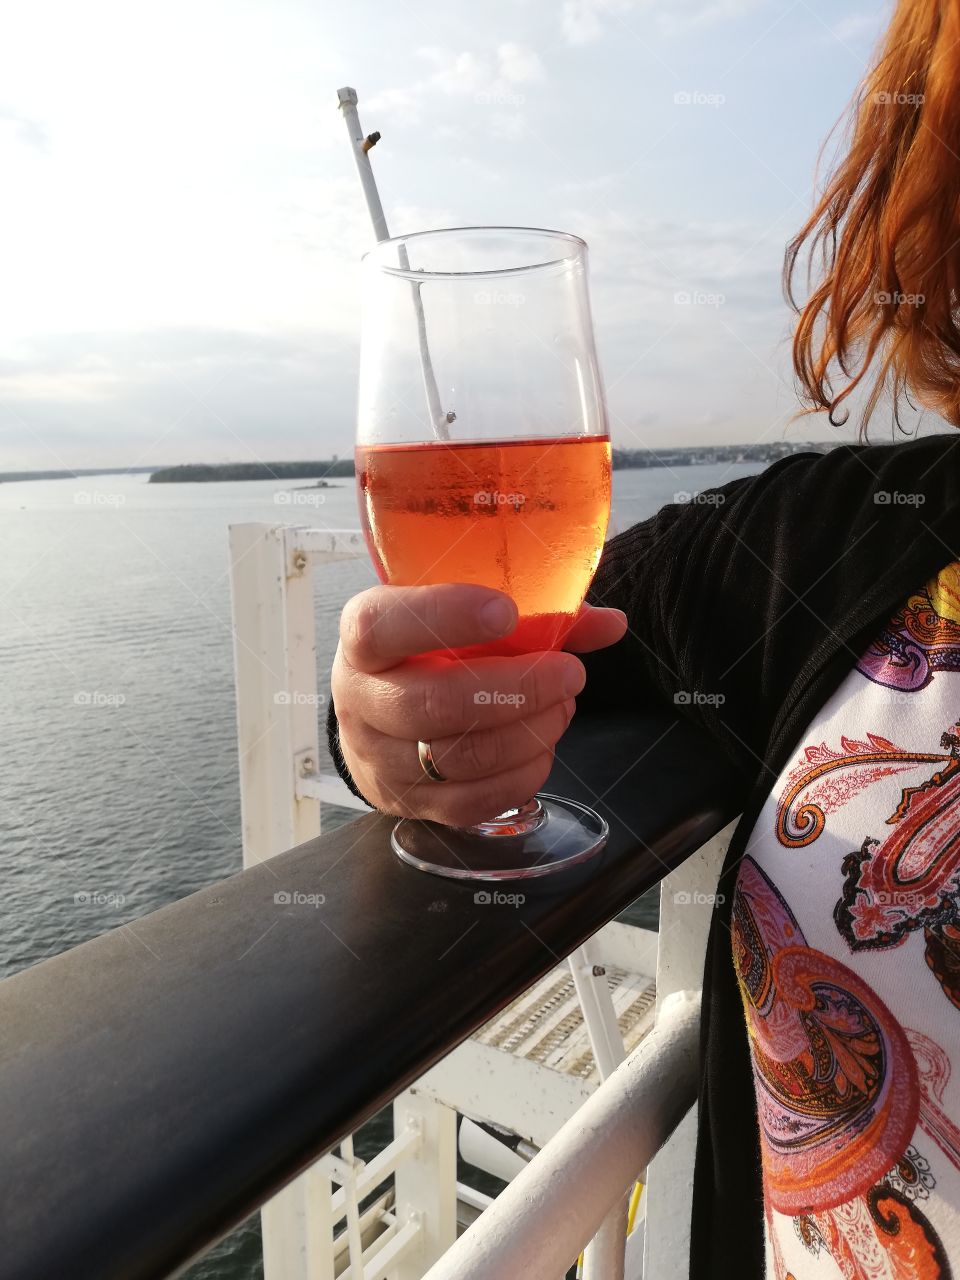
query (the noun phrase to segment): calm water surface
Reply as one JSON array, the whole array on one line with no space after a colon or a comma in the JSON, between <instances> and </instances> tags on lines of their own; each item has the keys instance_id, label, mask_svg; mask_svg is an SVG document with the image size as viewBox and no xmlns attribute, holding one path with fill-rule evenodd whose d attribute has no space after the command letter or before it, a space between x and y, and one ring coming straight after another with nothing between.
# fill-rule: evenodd
<instances>
[{"instance_id":1,"label":"calm water surface","mask_svg":"<svg viewBox=\"0 0 960 1280\"><path fill-rule=\"evenodd\" d=\"M227 543L227 525L247 521L299 523L347 530L358 527L352 480L323 491L292 488L274 481L152 486L144 475L0 484L0 668L3 674L3 768L0 772L0 843L4 892L0 896L0 977L17 971L225 877L241 866ZM761 469L757 464L615 472L613 530L646 518L680 491L694 492ZM334 652L337 615L348 596L377 581L366 559L326 567L315 576L319 667L326 673ZM261 1275L255 1220L190 1271L193 1280L248 1280ZM653 924L656 905L643 904L635 918ZM346 820L348 812L325 811L326 823Z\"/></svg>"}]
</instances>

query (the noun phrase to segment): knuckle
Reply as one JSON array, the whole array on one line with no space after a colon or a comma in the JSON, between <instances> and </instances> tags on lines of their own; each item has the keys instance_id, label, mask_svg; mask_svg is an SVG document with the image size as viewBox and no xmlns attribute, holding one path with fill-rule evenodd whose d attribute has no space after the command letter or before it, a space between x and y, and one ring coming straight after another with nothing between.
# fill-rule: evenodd
<instances>
[{"instance_id":1,"label":"knuckle","mask_svg":"<svg viewBox=\"0 0 960 1280\"><path fill-rule=\"evenodd\" d=\"M448 804L446 816L443 820L450 825L458 827L467 827L486 820L509 806L471 795L454 801Z\"/></svg>"},{"instance_id":2,"label":"knuckle","mask_svg":"<svg viewBox=\"0 0 960 1280\"><path fill-rule=\"evenodd\" d=\"M395 790L382 778L371 772L369 790L365 790L361 787L365 796L374 804L378 811L398 817L411 817L420 816L413 812L404 799L403 792Z\"/></svg>"},{"instance_id":3,"label":"knuckle","mask_svg":"<svg viewBox=\"0 0 960 1280\"><path fill-rule=\"evenodd\" d=\"M542 750L550 750L564 733L567 723L566 713L562 706L557 706L535 718L523 721L523 727L526 733L527 756L537 755L537 746Z\"/></svg>"},{"instance_id":4,"label":"knuckle","mask_svg":"<svg viewBox=\"0 0 960 1280\"><path fill-rule=\"evenodd\" d=\"M347 753L360 764L373 767L380 763L378 748L383 738L361 720L353 720L345 728L341 725L340 736L341 748L347 760ZM351 764L349 758L346 763Z\"/></svg>"},{"instance_id":5,"label":"knuckle","mask_svg":"<svg viewBox=\"0 0 960 1280\"><path fill-rule=\"evenodd\" d=\"M558 699L556 677L551 668L552 664L541 660L526 670L520 680L520 693L524 700L522 707L529 713L533 711L545 709Z\"/></svg>"},{"instance_id":6,"label":"knuckle","mask_svg":"<svg viewBox=\"0 0 960 1280\"><path fill-rule=\"evenodd\" d=\"M544 736L545 742L552 746L561 738L569 722L566 708L564 704L559 704L550 710L547 732Z\"/></svg>"},{"instance_id":7,"label":"knuckle","mask_svg":"<svg viewBox=\"0 0 960 1280\"><path fill-rule=\"evenodd\" d=\"M378 650L378 626L382 613L377 595L372 592L367 592L353 598L344 611L341 622L343 642L357 655L362 658L376 657Z\"/></svg>"},{"instance_id":8,"label":"knuckle","mask_svg":"<svg viewBox=\"0 0 960 1280\"><path fill-rule=\"evenodd\" d=\"M454 827L470 825L475 820L468 796L464 794L464 784L449 783L441 790L434 787L420 792L413 807L415 817Z\"/></svg>"},{"instance_id":9,"label":"knuckle","mask_svg":"<svg viewBox=\"0 0 960 1280\"><path fill-rule=\"evenodd\" d=\"M489 819L518 803L524 803L530 795L517 796L518 790L523 791L522 783L518 789L518 774L511 774L508 779L503 777L477 788L475 795L479 817L474 820Z\"/></svg>"},{"instance_id":10,"label":"knuckle","mask_svg":"<svg viewBox=\"0 0 960 1280\"><path fill-rule=\"evenodd\" d=\"M447 673L440 671L425 677L419 682L417 714L423 730L416 736L423 738L435 735L440 731L455 732L462 722L463 714L463 701L456 683Z\"/></svg>"},{"instance_id":11,"label":"knuckle","mask_svg":"<svg viewBox=\"0 0 960 1280\"><path fill-rule=\"evenodd\" d=\"M425 588L417 595L416 606L420 621L426 632L437 639L438 648L443 646L441 635L444 623L442 603L438 592L430 588Z\"/></svg>"},{"instance_id":12,"label":"knuckle","mask_svg":"<svg viewBox=\"0 0 960 1280\"><path fill-rule=\"evenodd\" d=\"M504 749L502 735L494 731L482 731L468 734L460 741L456 750L460 758L459 762L467 773L475 777L481 777L499 772L504 759Z\"/></svg>"},{"instance_id":13,"label":"knuckle","mask_svg":"<svg viewBox=\"0 0 960 1280\"><path fill-rule=\"evenodd\" d=\"M543 753L534 763L532 770L533 782L532 791L536 792L545 784L553 768L554 756L553 749Z\"/></svg>"},{"instance_id":14,"label":"knuckle","mask_svg":"<svg viewBox=\"0 0 960 1280\"><path fill-rule=\"evenodd\" d=\"M362 692L362 676L349 666L339 647L331 669L330 688L337 719L340 724L351 723L358 719L357 704L358 697Z\"/></svg>"}]
</instances>

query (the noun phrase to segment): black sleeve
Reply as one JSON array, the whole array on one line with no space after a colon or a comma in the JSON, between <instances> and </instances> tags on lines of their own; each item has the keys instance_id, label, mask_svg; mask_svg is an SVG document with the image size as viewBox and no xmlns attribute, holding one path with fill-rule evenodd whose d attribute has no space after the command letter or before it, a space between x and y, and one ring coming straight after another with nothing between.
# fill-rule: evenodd
<instances>
[{"instance_id":1,"label":"black sleeve","mask_svg":"<svg viewBox=\"0 0 960 1280\"><path fill-rule=\"evenodd\" d=\"M803 554L796 539L790 548L776 546L775 531L782 512L782 494L787 487L796 489L821 459L820 454L804 453L785 458L757 475L738 479L663 508L655 515L608 542L588 596L589 603L622 609L629 619L629 631L620 644L584 657L589 679L577 706L584 711L657 704L671 707L718 739L737 769L754 775L765 735L783 692L772 650L777 615L789 613L790 593L783 576L804 577L797 566L785 567L781 560Z\"/></svg>"},{"instance_id":2,"label":"black sleeve","mask_svg":"<svg viewBox=\"0 0 960 1280\"><path fill-rule=\"evenodd\" d=\"M682 506L672 505L608 543L588 599L625 610L631 629L623 643L587 657L589 677L580 705L629 707L642 698L672 704L718 740L735 766L756 776L794 707L822 666L824 654L839 655L851 668L860 656L858 635L889 606L891 590L914 589L918 546L924 542L937 566L958 556L954 514L960 501L960 437L954 431L889 445L838 446L828 452L793 454L754 476L708 491Z\"/></svg>"},{"instance_id":3,"label":"black sleeve","mask_svg":"<svg viewBox=\"0 0 960 1280\"><path fill-rule=\"evenodd\" d=\"M374 807L359 790L351 774L344 758L340 742L339 731L339 724L333 700L331 695L328 702L327 721L326 726L328 746L331 757L338 774L346 784L352 793L372 808Z\"/></svg>"}]
</instances>

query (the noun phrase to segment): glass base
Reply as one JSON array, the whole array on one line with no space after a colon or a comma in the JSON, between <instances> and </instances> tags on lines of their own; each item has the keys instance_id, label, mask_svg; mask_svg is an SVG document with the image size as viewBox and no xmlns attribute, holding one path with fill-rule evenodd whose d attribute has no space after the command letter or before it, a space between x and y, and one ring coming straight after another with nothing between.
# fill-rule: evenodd
<instances>
[{"instance_id":1,"label":"glass base","mask_svg":"<svg viewBox=\"0 0 960 1280\"><path fill-rule=\"evenodd\" d=\"M472 828L454 828L431 822L403 818L393 827L391 845L400 859L424 872L456 879L491 881L541 877L560 872L599 853L606 843L609 828L602 816L576 801L541 793L525 806Z\"/></svg>"}]
</instances>

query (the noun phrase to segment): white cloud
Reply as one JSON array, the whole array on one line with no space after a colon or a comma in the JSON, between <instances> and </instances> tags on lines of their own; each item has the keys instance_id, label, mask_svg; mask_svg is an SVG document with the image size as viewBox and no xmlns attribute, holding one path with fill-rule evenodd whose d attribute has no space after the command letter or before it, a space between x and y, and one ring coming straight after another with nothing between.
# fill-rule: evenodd
<instances>
[{"instance_id":1,"label":"white cloud","mask_svg":"<svg viewBox=\"0 0 960 1280\"><path fill-rule=\"evenodd\" d=\"M857 13L851 14L841 19L832 25L825 36L827 40L833 39L843 43L876 38L882 28L884 21L883 15L875 13Z\"/></svg>"},{"instance_id":2,"label":"white cloud","mask_svg":"<svg viewBox=\"0 0 960 1280\"><path fill-rule=\"evenodd\" d=\"M432 67L430 74L406 87L387 89L376 94L366 102L365 109L372 111L387 111L401 115L407 125L421 122L432 98L439 95L485 106L517 108L525 103L524 95L517 93L517 86L543 83L547 76L537 51L514 42L503 42L491 53L453 50L437 46L424 46L417 50L418 56Z\"/></svg>"},{"instance_id":3,"label":"white cloud","mask_svg":"<svg viewBox=\"0 0 960 1280\"><path fill-rule=\"evenodd\" d=\"M766 4L768 0L565 0L561 13L561 30L566 41L573 46L597 42L605 35L610 24L607 19L634 12L639 18L652 20L659 32L668 35L675 35L692 29L739 18Z\"/></svg>"},{"instance_id":4,"label":"white cloud","mask_svg":"<svg viewBox=\"0 0 960 1280\"><path fill-rule=\"evenodd\" d=\"M49 143L49 137L43 126L36 120L24 115L11 107L0 105L0 136L6 134L18 143L38 151L45 151Z\"/></svg>"},{"instance_id":5,"label":"white cloud","mask_svg":"<svg viewBox=\"0 0 960 1280\"><path fill-rule=\"evenodd\" d=\"M565 0L561 14L561 27L564 38L570 45L580 45L592 43L602 38L605 28L600 15L628 11L632 6L632 0Z\"/></svg>"},{"instance_id":6,"label":"white cloud","mask_svg":"<svg viewBox=\"0 0 960 1280\"><path fill-rule=\"evenodd\" d=\"M419 83L421 91L432 89L451 95L472 94L489 84L493 77L490 61L470 51L456 52L436 47L426 47L418 51L421 57L433 64L435 68L428 81Z\"/></svg>"},{"instance_id":7,"label":"white cloud","mask_svg":"<svg viewBox=\"0 0 960 1280\"><path fill-rule=\"evenodd\" d=\"M66 468L96 465L101 459L116 465L154 465L219 457L245 460L308 457L344 450L350 443L356 361L356 340L310 332L239 333L233 330L185 328L48 334L22 346L18 359L0 360L0 428L20 427L0 434L0 468L28 465Z\"/></svg>"},{"instance_id":8,"label":"white cloud","mask_svg":"<svg viewBox=\"0 0 960 1280\"><path fill-rule=\"evenodd\" d=\"M539 56L536 52L511 42L500 44L497 51L500 77L512 83L521 83L542 82L545 78L544 68Z\"/></svg>"},{"instance_id":9,"label":"white cloud","mask_svg":"<svg viewBox=\"0 0 960 1280\"><path fill-rule=\"evenodd\" d=\"M756 438L796 406L786 345L790 317L780 295L779 273L787 227L764 227L745 221L674 220L640 215L626 206L601 213L574 207L564 211L563 225L575 226L590 244L591 293L615 442L625 445ZM805 427L805 439L815 434Z\"/></svg>"},{"instance_id":10,"label":"white cloud","mask_svg":"<svg viewBox=\"0 0 960 1280\"><path fill-rule=\"evenodd\" d=\"M523 114L517 111L511 112L502 111L494 113L491 117L489 126L492 137L515 143L531 135L531 130L528 122Z\"/></svg>"}]
</instances>

